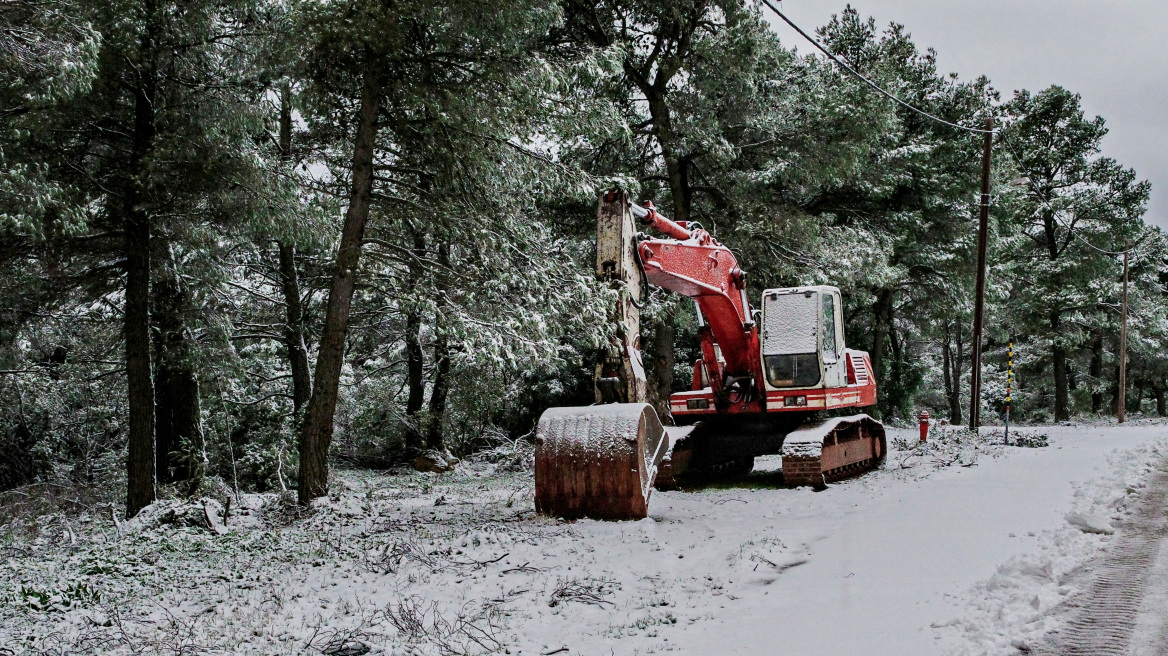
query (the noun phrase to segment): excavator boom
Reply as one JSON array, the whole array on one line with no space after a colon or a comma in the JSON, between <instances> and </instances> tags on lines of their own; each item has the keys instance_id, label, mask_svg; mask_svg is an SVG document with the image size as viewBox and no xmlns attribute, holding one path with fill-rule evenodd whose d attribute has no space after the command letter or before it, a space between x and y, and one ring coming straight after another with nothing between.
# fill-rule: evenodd
<instances>
[{"instance_id":1,"label":"excavator boom","mask_svg":"<svg viewBox=\"0 0 1168 656\"><path fill-rule=\"evenodd\" d=\"M745 275L739 267L734 254L700 227L676 223L662 216L648 203L646 207L634 209L634 213L644 224L669 236L664 239L645 239L637 246L648 282L694 299L701 316L700 338L710 384L715 395L723 405L730 402L726 392L731 383L745 390L762 390L762 371L757 355L759 351L759 335L746 293ZM738 394L739 411L764 411L762 398L757 394Z\"/></svg>"}]
</instances>

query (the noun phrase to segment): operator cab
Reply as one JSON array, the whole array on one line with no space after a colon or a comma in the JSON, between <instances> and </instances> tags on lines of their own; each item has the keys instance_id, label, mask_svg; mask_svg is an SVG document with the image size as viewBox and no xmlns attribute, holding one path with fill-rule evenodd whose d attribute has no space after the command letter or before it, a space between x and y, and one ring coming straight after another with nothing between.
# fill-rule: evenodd
<instances>
[{"instance_id":1,"label":"operator cab","mask_svg":"<svg viewBox=\"0 0 1168 656\"><path fill-rule=\"evenodd\" d=\"M845 384L844 349L841 296L838 287L820 285L790 288L770 289L763 291L760 343L765 381L768 389L835 387Z\"/></svg>"},{"instance_id":2,"label":"operator cab","mask_svg":"<svg viewBox=\"0 0 1168 656\"><path fill-rule=\"evenodd\" d=\"M759 354L766 412L802 412L853 407L867 407L876 403L876 386L868 353L845 348L842 300L839 288L822 285L789 288L768 289L763 292L758 327ZM725 410L719 410L704 361L700 359L695 362L693 382L690 390L671 394L670 409L674 420L682 424L695 422L702 417L723 412L734 414L736 406L731 402ZM721 362L720 351L715 343L713 350L716 358ZM699 326L703 321L699 310Z\"/></svg>"}]
</instances>

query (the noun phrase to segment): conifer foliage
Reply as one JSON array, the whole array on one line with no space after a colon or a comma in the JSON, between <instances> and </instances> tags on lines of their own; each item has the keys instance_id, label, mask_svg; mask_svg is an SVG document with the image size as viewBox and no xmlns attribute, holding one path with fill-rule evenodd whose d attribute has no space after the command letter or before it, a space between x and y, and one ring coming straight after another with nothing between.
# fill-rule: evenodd
<instances>
[{"instance_id":1,"label":"conifer foliage","mask_svg":"<svg viewBox=\"0 0 1168 656\"><path fill-rule=\"evenodd\" d=\"M596 193L618 184L678 219L696 221L737 252L754 298L766 287L830 282L844 291L848 344L870 351L880 387L879 415L903 419L924 407L960 423L967 397L980 138L892 103L801 44L782 43L754 2L734 0L559 1L295 0L10 0L0 10L0 405L0 489L49 479L116 489L131 517L161 493L192 494L218 480L237 489L296 489L302 504L328 493L330 467L407 465L441 472L471 452L527 435L545 407L591 402L593 358L607 339L610 291L593 281L591 264ZM989 79L947 76L901 25L881 27L849 6L818 31L818 38L839 57L898 97L956 125L996 124L983 418L1003 411L1005 345L1016 345L1015 421L1062 420L1115 410L1121 269L1117 252L1131 248L1128 412L1165 413L1168 255L1163 233L1143 221L1150 185L1102 152L1105 120L1085 115L1075 92L1055 86L1002 98ZM645 360L658 408L690 382L697 321L688 305L657 289L643 311Z\"/></svg>"}]
</instances>

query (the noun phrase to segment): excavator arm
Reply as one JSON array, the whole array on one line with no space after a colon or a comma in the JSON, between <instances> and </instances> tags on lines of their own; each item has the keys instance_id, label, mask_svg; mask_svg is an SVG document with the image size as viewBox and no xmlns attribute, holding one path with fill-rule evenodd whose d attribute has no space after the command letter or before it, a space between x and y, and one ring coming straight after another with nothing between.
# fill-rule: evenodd
<instances>
[{"instance_id":1,"label":"excavator arm","mask_svg":"<svg viewBox=\"0 0 1168 656\"><path fill-rule=\"evenodd\" d=\"M703 359L715 395L722 403L746 405L741 410L754 409L762 412L762 395L757 392L764 388L759 360L759 334L746 293L745 275L732 252L699 227L672 221L659 214L650 202L643 207L632 206L632 213L642 224L664 234L666 238L647 238L640 241L637 247L648 282L694 299L701 315L699 331L702 345Z\"/></svg>"},{"instance_id":2,"label":"excavator arm","mask_svg":"<svg viewBox=\"0 0 1168 656\"><path fill-rule=\"evenodd\" d=\"M646 380L639 348L640 314L644 277L637 261L635 229L635 221L629 210L631 205L625 192L613 189L603 196L598 206L597 227L596 277L618 292L615 304L610 309L610 320L614 329L607 345L597 363L594 378L596 403L646 403Z\"/></svg>"}]
</instances>

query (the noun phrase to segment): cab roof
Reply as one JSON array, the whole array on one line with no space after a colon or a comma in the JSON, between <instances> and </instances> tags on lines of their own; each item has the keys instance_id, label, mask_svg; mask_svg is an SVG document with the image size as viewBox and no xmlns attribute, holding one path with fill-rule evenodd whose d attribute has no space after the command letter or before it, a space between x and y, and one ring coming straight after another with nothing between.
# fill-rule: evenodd
<instances>
[{"instance_id":1,"label":"cab roof","mask_svg":"<svg viewBox=\"0 0 1168 656\"><path fill-rule=\"evenodd\" d=\"M829 293L839 294L840 290L837 287L828 285L815 285L811 286L804 286L794 287L765 289L763 292L764 297L774 294L795 294L808 292Z\"/></svg>"}]
</instances>

